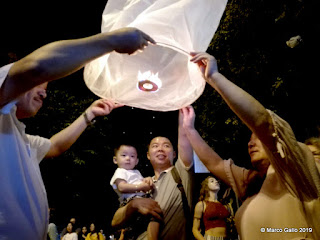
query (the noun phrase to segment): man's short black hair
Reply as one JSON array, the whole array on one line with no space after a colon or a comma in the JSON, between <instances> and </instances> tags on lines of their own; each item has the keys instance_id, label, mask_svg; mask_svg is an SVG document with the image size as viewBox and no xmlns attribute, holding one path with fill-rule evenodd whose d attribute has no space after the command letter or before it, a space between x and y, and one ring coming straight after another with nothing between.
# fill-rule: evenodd
<instances>
[{"instance_id":1,"label":"man's short black hair","mask_svg":"<svg viewBox=\"0 0 320 240\"><path fill-rule=\"evenodd\" d=\"M170 142L172 146L174 151L176 151L176 146L177 146L176 142L173 142L169 136L163 135L157 135L159 136L155 136L150 139L148 144L147 147L147 153L149 150L150 144L152 140L158 137L167 138Z\"/></svg>"}]
</instances>

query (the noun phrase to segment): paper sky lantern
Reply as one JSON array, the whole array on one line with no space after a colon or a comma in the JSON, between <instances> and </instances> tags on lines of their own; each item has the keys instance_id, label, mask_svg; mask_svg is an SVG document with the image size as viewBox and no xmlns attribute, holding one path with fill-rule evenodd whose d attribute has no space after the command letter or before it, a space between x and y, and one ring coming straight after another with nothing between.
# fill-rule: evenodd
<instances>
[{"instance_id":1,"label":"paper sky lantern","mask_svg":"<svg viewBox=\"0 0 320 240\"><path fill-rule=\"evenodd\" d=\"M109 32L124 27L135 27L145 32L153 38L157 43L156 45L149 45L145 50L134 55L120 54L113 52L97 59L85 66L84 79L89 89L98 96L112 100L125 105L149 110L162 111L176 110L193 103L202 93L205 86L205 82L197 66L189 61L189 52L196 51L206 51L209 44L217 28L227 2L227 0L109 0L103 13L102 26L102 32Z\"/></svg>"}]
</instances>

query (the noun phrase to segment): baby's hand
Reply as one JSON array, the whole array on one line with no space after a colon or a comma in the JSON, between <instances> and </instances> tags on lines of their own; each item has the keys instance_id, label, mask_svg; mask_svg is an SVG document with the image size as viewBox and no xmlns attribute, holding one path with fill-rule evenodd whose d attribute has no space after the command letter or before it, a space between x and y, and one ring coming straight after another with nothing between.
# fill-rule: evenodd
<instances>
[{"instance_id":1,"label":"baby's hand","mask_svg":"<svg viewBox=\"0 0 320 240\"><path fill-rule=\"evenodd\" d=\"M153 189L153 185L150 186L150 184L145 182L142 182L142 183L138 185L139 192L140 191L145 192L145 193Z\"/></svg>"},{"instance_id":2,"label":"baby's hand","mask_svg":"<svg viewBox=\"0 0 320 240\"><path fill-rule=\"evenodd\" d=\"M149 184L152 188L153 186L153 181L151 177L147 177L143 179L143 182Z\"/></svg>"}]
</instances>

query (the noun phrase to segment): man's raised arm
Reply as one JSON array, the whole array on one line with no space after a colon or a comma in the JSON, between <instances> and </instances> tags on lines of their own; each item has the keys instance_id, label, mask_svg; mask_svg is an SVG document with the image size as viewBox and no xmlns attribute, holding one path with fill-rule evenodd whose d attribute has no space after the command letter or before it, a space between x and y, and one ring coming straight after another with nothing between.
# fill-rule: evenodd
<instances>
[{"instance_id":1,"label":"man's raised arm","mask_svg":"<svg viewBox=\"0 0 320 240\"><path fill-rule=\"evenodd\" d=\"M0 108L27 91L38 85L64 77L78 70L91 61L99 57L112 51L131 54L137 50L142 49L150 42L155 43L153 39L139 30L134 28L125 28L107 33L102 33L84 38L68 40L63 40L50 43L40 48L18 61L14 63L0 89Z\"/></svg>"}]
</instances>

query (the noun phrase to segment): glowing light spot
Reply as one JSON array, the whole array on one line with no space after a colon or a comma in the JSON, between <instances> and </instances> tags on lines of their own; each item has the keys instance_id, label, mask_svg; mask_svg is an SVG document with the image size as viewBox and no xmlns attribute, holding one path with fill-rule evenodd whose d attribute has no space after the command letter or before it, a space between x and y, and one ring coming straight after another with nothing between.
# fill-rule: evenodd
<instances>
[{"instance_id":1,"label":"glowing light spot","mask_svg":"<svg viewBox=\"0 0 320 240\"><path fill-rule=\"evenodd\" d=\"M149 71L142 73L139 70L138 75L138 79L137 88L142 91L149 92L157 92L162 86L162 81L159 79L158 74L159 73L154 74L150 71Z\"/></svg>"}]
</instances>

